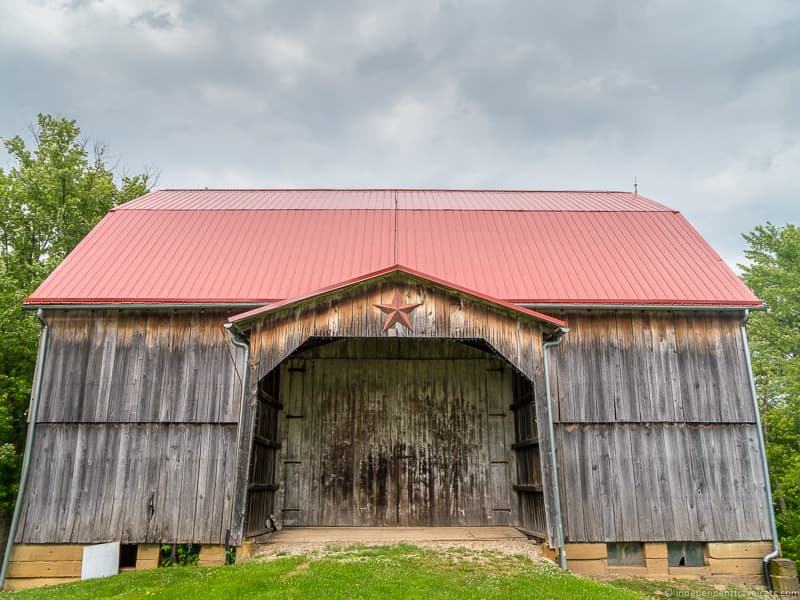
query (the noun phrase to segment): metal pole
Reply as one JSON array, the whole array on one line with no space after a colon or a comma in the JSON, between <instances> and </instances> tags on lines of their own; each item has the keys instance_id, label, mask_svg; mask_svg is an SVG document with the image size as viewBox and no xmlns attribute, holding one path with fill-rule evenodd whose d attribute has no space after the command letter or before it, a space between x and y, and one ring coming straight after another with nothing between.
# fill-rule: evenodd
<instances>
[{"instance_id":1,"label":"metal pole","mask_svg":"<svg viewBox=\"0 0 800 600\"><path fill-rule=\"evenodd\" d=\"M765 480L765 489L773 547L772 551L763 557L763 568L768 590L772 593L772 584L769 572L769 562L780 555L780 547L775 517L771 485L768 467L764 437L757 397L753 372L749 344L746 329L746 324L749 317L749 310L745 309L741 327L747 368L756 423L762 468Z\"/></svg>"},{"instance_id":2,"label":"metal pole","mask_svg":"<svg viewBox=\"0 0 800 600\"><path fill-rule=\"evenodd\" d=\"M545 342L543 346L543 356L545 387L545 396L547 412L547 427L550 444L550 450L549 455L552 477L552 481L554 500L554 514L559 542L559 565L563 570L567 570L567 558L564 544L563 525L560 502L560 494L557 463L556 456L556 444L552 411L552 402L550 386L548 353L548 349L560 344L563 333L556 340Z\"/></svg>"},{"instance_id":3,"label":"metal pole","mask_svg":"<svg viewBox=\"0 0 800 600\"><path fill-rule=\"evenodd\" d=\"M224 326L230 335L232 343L244 351L243 368L241 379L242 391L240 403L240 408L237 431L237 449L241 449L241 439L245 406L249 398L248 388L249 382L249 364L250 348L249 344L241 335L233 323L226 323ZM247 485L237 480L234 489L238 490L240 485ZM232 523L233 528L237 527L237 523ZM234 515L237 507L233 506ZM244 503L247 495L245 492L244 497ZM244 524L242 521L242 529ZM241 514L244 515L244 510Z\"/></svg>"},{"instance_id":4,"label":"metal pole","mask_svg":"<svg viewBox=\"0 0 800 600\"><path fill-rule=\"evenodd\" d=\"M223 325L230 335L232 343L244 351L243 368L241 379L242 393L240 408L239 423L238 431L241 432L243 414L246 401L248 397L249 369L249 362L250 346L241 336L233 324L229 323Z\"/></svg>"},{"instance_id":5,"label":"metal pole","mask_svg":"<svg viewBox=\"0 0 800 600\"><path fill-rule=\"evenodd\" d=\"M49 334L49 328L43 317L43 311L40 307L36 314L41 324L39 345L31 396L28 413L28 426L21 470L21 477L11 523L0 573L0 591L4 587L19 520L26 488L37 420L44 368L44 364Z\"/></svg>"}]
</instances>

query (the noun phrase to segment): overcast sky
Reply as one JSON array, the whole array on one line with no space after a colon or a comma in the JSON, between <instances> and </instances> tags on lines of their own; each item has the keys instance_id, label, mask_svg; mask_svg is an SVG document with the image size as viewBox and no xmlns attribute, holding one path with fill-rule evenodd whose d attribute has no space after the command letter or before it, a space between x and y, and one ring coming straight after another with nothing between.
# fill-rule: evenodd
<instances>
[{"instance_id":1,"label":"overcast sky","mask_svg":"<svg viewBox=\"0 0 800 600\"><path fill-rule=\"evenodd\" d=\"M740 233L762 222L800 222L800 4L797 0L715 1L678 0L469 2L451 1L336 2L65 0L43 1L2 0L0 7L0 137L22 133L39 111L76 119L87 137L104 141L129 173L154 165L161 173L159 187L456 187L554 189L632 189L635 176L642 193L682 211L732 265L743 257Z\"/></svg>"}]
</instances>

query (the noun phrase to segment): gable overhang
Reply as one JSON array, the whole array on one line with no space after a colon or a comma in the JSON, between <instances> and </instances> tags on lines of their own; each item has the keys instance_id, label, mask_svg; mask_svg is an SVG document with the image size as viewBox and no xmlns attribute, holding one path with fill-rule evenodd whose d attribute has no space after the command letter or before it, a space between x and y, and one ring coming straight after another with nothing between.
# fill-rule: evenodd
<instances>
[{"instance_id":1,"label":"gable overhang","mask_svg":"<svg viewBox=\"0 0 800 600\"><path fill-rule=\"evenodd\" d=\"M420 272L400 264L396 264L391 266L353 278L292 298L249 310L229 317L228 322L239 331L246 331L257 321L268 316L291 310L311 301L318 301L357 287L377 283L383 280L404 279L428 284L479 303L488 305L514 316L533 320L561 335L568 331L566 322L562 320L514 303L508 302L446 280Z\"/></svg>"}]
</instances>

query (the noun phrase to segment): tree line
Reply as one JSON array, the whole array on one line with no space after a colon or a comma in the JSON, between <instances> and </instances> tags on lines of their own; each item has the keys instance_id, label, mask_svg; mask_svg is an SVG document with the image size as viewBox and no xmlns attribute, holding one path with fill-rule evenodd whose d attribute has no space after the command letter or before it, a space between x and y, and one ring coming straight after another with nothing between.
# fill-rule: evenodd
<instances>
[{"instance_id":1,"label":"tree line","mask_svg":"<svg viewBox=\"0 0 800 600\"><path fill-rule=\"evenodd\" d=\"M740 265L744 281L766 304L766 310L754 312L749 319L748 332L759 407L762 415L777 523L784 555L796 560L800 559L800 227L792 224L781 226L767 223L744 235L747 245L745 255L750 264Z\"/></svg>"},{"instance_id":2,"label":"tree line","mask_svg":"<svg viewBox=\"0 0 800 600\"><path fill-rule=\"evenodd\" d=\"M105 146L99 143L90 144L83 138L76 121L39 114L26 139L19 135L3 139L4 161L0 152L0 164L9 165L0 169L0 515L10 515L15 501L26 431L26 417L37 350L39 325L35 316L21 310L23 299L32 292L112 207L147 193L153 181L151 173L128 175L118 173Z\"/></svg>"}]
</instances>

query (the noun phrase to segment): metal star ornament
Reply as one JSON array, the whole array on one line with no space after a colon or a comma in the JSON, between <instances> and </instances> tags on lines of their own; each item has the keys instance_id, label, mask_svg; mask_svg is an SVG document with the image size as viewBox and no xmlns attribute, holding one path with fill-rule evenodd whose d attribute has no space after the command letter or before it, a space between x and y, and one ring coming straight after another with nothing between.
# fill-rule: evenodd
<instances>
[{"instance_id":1,"label":"metal star ornament","mask_svg":"<svg viewBox=\"0 0 800 600\"><path fill-rule=\"evenodd\" d=\"M374 306L387 315L383 328L383 332L385 332L398 322L411 331L414 331L410 318L410 314L423 303L407 304L403 303L403 300L399 290L395 290L392 302L387 304L375 304Z\"/></svg>"}]
</instances>

